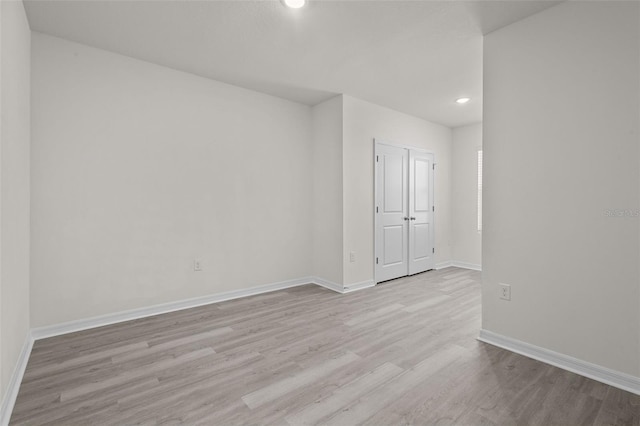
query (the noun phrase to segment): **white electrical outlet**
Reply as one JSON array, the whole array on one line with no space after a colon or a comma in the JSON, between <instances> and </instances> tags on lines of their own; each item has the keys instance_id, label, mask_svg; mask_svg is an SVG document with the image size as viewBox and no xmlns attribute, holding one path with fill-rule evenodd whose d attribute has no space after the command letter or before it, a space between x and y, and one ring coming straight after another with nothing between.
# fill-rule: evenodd
<instances>
[{"instance_id":1,"label":"white electrical outlet","mask_svg":"<svg viewBox=\"0 0 640 426\"><path fill-rule=\"evenodd\" d=\"M511 299L511 286L507 284L501 284L503 283L499 284L499 298L505 300L510 301Z\"/></svg>"},{"instance_id":2,"label":"white electrical outlet","mask_svg":"<svg viewBox=\"0 0 640 426\"><path fill-rule=\"evenodd\" d=\"M350 262L353 263L356 261L356 256L355 252L351 251L350 254Z\"/></svg>"},{"instance_id":3,"label":"white electrical outlet","mask_svg":"<svg viewBox=\"0 0 640 426\"><path fill-rule=\"evenodd\" d=\"M202 260L200 259L195 259L194 262L194 271L202 271Z\"/></svg>"}]
</instances>

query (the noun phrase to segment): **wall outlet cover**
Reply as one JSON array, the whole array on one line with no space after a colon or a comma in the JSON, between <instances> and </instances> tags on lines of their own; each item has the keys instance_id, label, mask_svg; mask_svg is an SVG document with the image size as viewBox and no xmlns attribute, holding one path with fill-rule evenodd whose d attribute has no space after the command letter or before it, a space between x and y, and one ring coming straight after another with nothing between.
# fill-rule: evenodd
<instances>
[{"instance_id":1,"label":"wall outlet cover","mask_svg":"<svg viewBox=\"0 0 640 426\"><path fill-rule=\"evenodd\" d=\"M202 271L202 259L195 259L194 262L194 271Z\"/></svg>"},{"instance_id":2,"label":"wall outlet cover","mask_svg":"<svg viewBox=\"0 0 640 426\"><path fill-rule=\"evenodd\" d=\"M511 299L511 286L508 284L501 284L503 283L499 284L499 298L505 300L510 301Z\"/></svg>"}]
</instances>

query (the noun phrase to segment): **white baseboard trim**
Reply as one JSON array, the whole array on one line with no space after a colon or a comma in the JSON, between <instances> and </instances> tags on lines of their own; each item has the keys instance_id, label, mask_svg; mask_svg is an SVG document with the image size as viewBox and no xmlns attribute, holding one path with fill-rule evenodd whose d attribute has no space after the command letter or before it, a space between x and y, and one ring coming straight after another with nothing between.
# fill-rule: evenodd
<instances>
[{"instance_id":1,"label":"white baseboard trim","mask_svg":"<svg viewBox=\"0 0 640 426\"><path fill-rule=\"evenodd\" d=\"M601 366L524 342L486 330L481 330L479 335L478 340L528 357L598 381L635 394L640 395L640 378Z\"/></svg>"},{"instance_id":2,"label":"white baseboard trim","mask_svg":"<svg viewBox=\"0 0 640 426\"><path fill-rule=\"evenodd\" d=\"M368 288L370 288L375 286L375 282L372 280L366 280L368 281L364 281L357 283L355 283L344 286L343 294L344 293L348 293Z\"/></svg>"},{"instance_id":3,"label":"white baseboard trim","mask_svg":"<svg viewBox=\"0 0 640 426\"><path fill-rule=\"evenodd\" d=\"M451 261L443 261L445 262L440 262L435 265L435 269L438 270L453 266L453 262Z\"/></svg>"},{"instance_id":4,"label":"white baseboard trim","mask_svg":"<svg viewBox=\"0 0 640 426\"><path fill-rule=\"evenodd\" d=\"M311 281L315 284L333 291L343 294L349 293L360 290L373 287L375 286L375 282L373 280L369 280L351 284L344 286L340 284L324 279L320 277L314 276Z\"/></svg>"},{"instance_id":5,"label":"white baseboard trim","mask_svg":"<svg viewBox=\"0 0 640 426\"><path fill-rule=\"evenodd\" d=\"M471 270L482 271L482 267L481 265L464 262L456 261L452 261L452 266L460 268L469 269Z\"/></svg>"},{"instance_id":6,"label":"white baseboard trim","mask_svg":"<svg viewBox=\"0 0 640 426\"><path fill-rule=\"evenodd\" d=\"M352 284L345 288L341 285L322 278L313 276L296 279L249 288L220 293L140 308L78 320L47 326L33 328L31 332L32 338L36 340L118 323L196 307L244 297L251 296L308 284L318 285L341 294L375 286L373 280Z\"/></svg>"},{"instance_id":7,"label":"white baseboard trim","mask_svg":"<svg viewBox=\"0 0 640 426\"><path fill-rule=\"evenodd\" d=\"M315 277L311 277L312 283L317 285L328 289L338 293L344 293L344 289L342 285L322 278L321 277L313 276Z\"/></svg>"},{"instance_id":8,"label":"white baseboard trim","mask_svg":"<svg viewBox=\"0 0 640 426\"><path fill-rule=\"evenodd\" d=\"M438 270L443 269L449 267L456 267L460 268L474 270L479 271L483 270L481 265L464 262L453 260L455 261L446 261L435 264L435 269Z\"/></svg>"},{"instance_id":9,"label":"white baseboard trim","mask_svg":"<svg viewBox=\"0 0 640 426\"><path fill-rule=\"evenodd\" d=\"M234 299L266 293L307 284L314 284L314 277L304 277L286 281L253 287L246 289L236 290L156 305L124 311L48 326L32 328L32 337L36 340L65 334L142 318L201 306Z\"/></svg>"},{"instance_id":10,"label":"white baseboard trim","mask_svg":"<svg viewBox=\"0 0 640 426\"><path fill-rule=\"evenodd\" d=\"M0 425L5 426L9 424L10 419L18 394L19 390L27 365L30 356L34 341L32 334L30 331L27 335L12 375L11 377L0 407Z\"/></svg>"}]
</instances>

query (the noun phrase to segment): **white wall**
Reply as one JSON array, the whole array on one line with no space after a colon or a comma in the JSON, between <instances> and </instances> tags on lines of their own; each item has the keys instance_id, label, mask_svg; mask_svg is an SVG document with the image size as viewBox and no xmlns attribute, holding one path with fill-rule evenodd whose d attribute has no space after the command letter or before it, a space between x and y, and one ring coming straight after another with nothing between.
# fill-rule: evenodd
<instances>
[{"instance_id":1,"label":"white wall","mask_svg":"<svg viewBox=\"0 0 640 426\"><path fill-rule=\"evenodd\" d=\"M477 184L478 179L477 174L478 170L477 159L478 150L482 148L482 124L478 123L453 129L452 160L452 259L458 264L463 264L470 267L481 267L482 243L482 235L477 226Z\"/></svg>"},{"instance_id":2,"label":"white wall","mask_svg":"<svg viewBox=\"0 0 640 426\"><path fill-rule=\"evenodd\" d=\"M312 107L313 163L313 259L314 275L342 286L343 280L343 241L342 237L343 233L342 165L343 123L343 103L342 96L337 96Z\"/></svg>"},{"instance_id":3,"label":"white wall","mask_svg":"<svg viewBox=\"0 0 640 426\"><path fill-rule=\"evenodd\" d=\"M32 109L32 323L35 327L215 293L303 277L311 271L312 234L311 111L309 107L34 32L33 36ZM203 258L204 271L193 272L193 258Z\"/></svg>"},{"instance_id":4,"label":"white wall","mask_svg":"<svg viewBox=\"0 0 640 426\"><path fill-rule=\"evenodd\" d=\"M353 284L373 280L373 137L430 150L436 154L436 261L451 261L451 129L347 96L339 96L312 108L41 34L33 34L32 322L37 327L230 290L315 275L338 284ZM193 259L202 258L204 271L193 272ZM356 262L350 263L345 253L356 251Z\"/></svg>"},{"instance_id":5,"label":"white wall","mask_svg":"<svg viewBox=\"0 0 640 426\"><path fill-rule=\"evenodd\" d=\"M634 2L566 2L486 36L484 43L484 136L483 328L501 334L635 376L640 376L640 332L639 217L634 215L640 207L639 188L639 65L640 41L638 4ZM498 300L497 283L512 284L511 302ZM631 217L609 217L607 210L631 209Z\"/></svg>"},{"instance_id":6,"label":"white wall","mask_svg":"<svg viewBox=\"0 0 640 426\"><path fill-rule=\"evenodd\" d=\"M435 234L436 262L451 261L451 150L452 132L450 128L348 96L344 96L344 149L343 168L344 190L343 194L344 212L344 243L343 247L344 271L344 285L373 281L374 235L374 220L373 213L374 191L373 138L379 139L392 143L426 149L435 153L436 170L435 177ZM349 263L350 251L356 252L356 262Z\"/></svg>"},{"instance_id":7,"label":"white wall","mask_svg":"<svg viewBox=\"0 0 640 426\"><path fill-rule=\"evenodd\" d=\"M1 113L0 130L0 350L0 399L4 397L30 326L29 319L29 233L30 129L30 51L31 35L22 2L2 1L0 5L0 51L1 55L0 84L0 109Z\"/></svg>"}]
</instances>

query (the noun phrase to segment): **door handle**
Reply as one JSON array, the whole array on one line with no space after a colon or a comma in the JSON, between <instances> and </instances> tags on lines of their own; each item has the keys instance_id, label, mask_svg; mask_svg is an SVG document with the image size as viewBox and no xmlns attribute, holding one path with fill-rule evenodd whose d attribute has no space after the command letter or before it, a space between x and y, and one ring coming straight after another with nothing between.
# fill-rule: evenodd
<instances>
[{"instance_id":1,"label":"door handle","mask_svg":"<svg viewBox=\"0 0 640 426\"><path fill-rule=\"evenodd\" d=\"M416 218L414 217L410 217L410 220L416 220Z\"/></svg>"},{"instance_id":2,"label":"door handle","mask_svg":"<svg viewBox=\"0 0 640 426\"><path fill-rule=\"evenodd\" d=\"M405 217L403 218L405 221L409 221L411 219L409 217Z\"/></svg>"}]
</instances>

